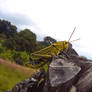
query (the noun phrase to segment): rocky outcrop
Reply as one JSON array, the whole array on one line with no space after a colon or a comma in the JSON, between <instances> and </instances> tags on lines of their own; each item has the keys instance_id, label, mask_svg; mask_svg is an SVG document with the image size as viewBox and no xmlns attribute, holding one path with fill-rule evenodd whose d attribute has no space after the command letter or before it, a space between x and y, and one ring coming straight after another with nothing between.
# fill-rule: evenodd
<instances>
[{"instance_id":1,"label":"rocky outcrop","mask_svg":"<svg viewBox=\"0 0 92 92\"><path fill-rule=\"evenodd\" d=\"M40 72L37 73L33 75L28 79L27 79L23 82L21 82L17 83L13 89L12 88L11 92L92 92L92 62L88 60L85 58L77 56L72 55L70 59L68 61L61 58L55 57L52 61L52 62L49 67L49 71L46 75L44 71Z\"/></svg>"},{"instance_id":2,"label":"rocky outcrop","mask_svg":"<svg viewBox=\"0 0 92 92\"><path fill-rule=\"evenodd\" d=\"M65 83L73 78L80 72L81 68L74 63L66 60L66 62L64 59L58 58L53 60L52 60L51 64L49 66L49 77L50 83L52 87L57 87L57 86Z\"/></svg>"}]
</instances>

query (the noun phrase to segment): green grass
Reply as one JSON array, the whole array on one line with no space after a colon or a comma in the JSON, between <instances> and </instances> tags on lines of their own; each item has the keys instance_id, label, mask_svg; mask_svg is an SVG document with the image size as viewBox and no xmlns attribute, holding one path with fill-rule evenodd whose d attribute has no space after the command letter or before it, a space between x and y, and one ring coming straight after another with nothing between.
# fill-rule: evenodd
<instances>
[{"instance_id":1,"label":"green grass","mask_svg":"<svg viewBox=\"0 0 92 92\"><path fill-rule=\"evenodd\" d=\"M22 81L26 78L27 78L31 75L29 74L27 74L17 69L15 69L11 67L7 66L9 65L4 64L0 64L0 92L6 92L8 88L9 89L12 89L17 82Z\"/></svg>"}]
</instances>

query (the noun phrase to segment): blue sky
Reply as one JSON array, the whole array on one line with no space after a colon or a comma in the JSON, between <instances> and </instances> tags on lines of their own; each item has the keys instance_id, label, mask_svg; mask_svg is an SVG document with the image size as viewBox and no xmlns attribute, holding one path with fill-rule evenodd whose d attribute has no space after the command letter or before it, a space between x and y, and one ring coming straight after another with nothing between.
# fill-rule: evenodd
<instances>
[{"instance_id":1,"label":"blue sky","mask_svg":"<svg viewBox=\"0 0 92 92\"><path fill-rule=\"evenodd\" d=\"M80 40L72 43L74 48L75 48L80 55L82 55L87 56L87 57L92 59L91 54L92 56L92 42L91 44L92 38L92 4L92 0L0 0L0 18L6 19L12 22L12 23L17 25L19 29L28 28L29 28L38 35L38 39L40 36L40 39L47 35L52 37L58 40L68 40L70 35L71 34L74 27L76 26L76 30L71 40L74 40L80 38Z\"/></svg>"}]
</instances>

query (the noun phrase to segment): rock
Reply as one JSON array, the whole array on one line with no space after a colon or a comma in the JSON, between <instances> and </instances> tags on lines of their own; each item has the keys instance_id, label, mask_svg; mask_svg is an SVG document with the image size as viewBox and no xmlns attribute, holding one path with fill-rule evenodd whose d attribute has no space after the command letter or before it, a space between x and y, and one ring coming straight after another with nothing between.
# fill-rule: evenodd
<instances>
[{"instance_id":1,"label":"rock","mask_svg":"<svg viewBox=\"0 0 92 92\"><path fill-rule=\"evenodd\" d=\"M77 92L92 92L92 67L90 68L82 74L81 75L81 76L76 84L77 90Z\"/></svg>"},{"instance_id":2,"label":"rock","mask_svg":"<svg viewBox=\"0 0 92 92\"><path fill-rule=\"evenodd\" d=\"M70 92L76 92L76 88L77 87L73 86L72 87L70 90Z\"/></svg>"},{"instance_id":3,"label":"rock","mask_svg":"<svg viewBox=\"0 0 92 92\"><path fill-rule=\"evenodd\" d=\"M13 88L11 92L42 92L45 81L42 81L38 86L38 82L42 79L40 78L44 78L45 77L45 73L43 71L41 72L37 72L37 73L32 75L29 79L24 80L24 82L20 82L16 84L14 88Z\"/></svg>"},{"instance_id":4,"label":"rock","mask_svg":"<svg viewBox=\"0 0 92 92\"><path fill-rule=\"evenodd\" d=\"M81 68L79 66L75 65L75 63L67 61L68 60L60 59L54 59L50 65L49 66L49 79L52 87L58 87L56 86L61 85L66 82L72 79L73 78L80 72Z\"/></svg>"},{"instance_id":5,"label":"rock","mask_svg":"<svg viewBox=\"0 0 92 92\"><path fill-rule=\"evenodd\" d=\"M13 92L11 90L7 90L7 92Z\"/></svg>"},{"instance_id":6,"label":"rock","mask_svg":"<svg viewBox=\"0 0 92 92\"><path fill-rule=\"evenodd\" d=\"M42 71L32 75L30 78L25 80L24 82L20 82L16 84L14 88L13 88L11 92L92 92L92 62L91 62L85 58L81 57L77 55L71 55L71 59L65 60L61 58L56 57L54 58L49 66L49 70L48 74L44 74L46 73ZM44 80L39 84L39 82L39 80L40 82L43 77ZM39 85L38 87L38 83Z\"/></svg>"}]
</instances>

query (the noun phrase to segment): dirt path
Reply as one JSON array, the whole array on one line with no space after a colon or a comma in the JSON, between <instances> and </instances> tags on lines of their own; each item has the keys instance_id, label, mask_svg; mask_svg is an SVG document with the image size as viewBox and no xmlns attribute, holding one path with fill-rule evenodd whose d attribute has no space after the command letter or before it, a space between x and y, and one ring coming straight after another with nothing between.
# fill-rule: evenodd
<instances>
[{"instance_id":1,"label":"dirt path","mask_svg":"<svg viewBox=\"0 0 92 92\"><path fill-rule=\"evenodd\" d=\"M0 58L0 62L1 64L5 64L15 69L17 69L24 72L29 74L33 74L35 71L35 70L22 66L19 65L14 63L15 62L8 61Z\"/></svg>"}]
</instances>

